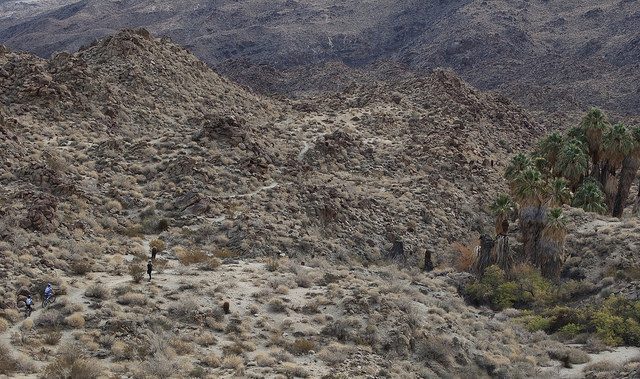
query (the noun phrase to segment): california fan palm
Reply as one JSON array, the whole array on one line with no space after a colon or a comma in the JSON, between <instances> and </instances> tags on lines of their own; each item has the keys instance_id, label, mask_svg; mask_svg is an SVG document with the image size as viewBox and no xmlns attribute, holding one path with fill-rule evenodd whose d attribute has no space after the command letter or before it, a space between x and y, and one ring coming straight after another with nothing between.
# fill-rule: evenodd
<instances>
[{"instance_id":1,"label":"california fan palm","mask_svg":"<svg viewBox=\"0 0 640 379\"><path fill-rule=\"evenodd\" d=\"M567 222L562 213L562 209L558 207L550 209L546 217L546 222L543 231L537 258L538 265L540 265L541 273L544 277L555 280L559 280L564 256L564 248L567 231L566 226Z\"/></svg>"},{"instance_id":2,"label":"california fan palm","mask_svg":"<svg viewBox=\"0 0 640 379\"><path fill-rule=\"evenodd\" d=\"M628 198L631 186L640 167L640 125L633 128L630 132L634 142L633 147L625 156L622 161L617 190L612 211L612 215L615 217L621 217L624 209L624 204Z\"/></svg>"}]
</instances>

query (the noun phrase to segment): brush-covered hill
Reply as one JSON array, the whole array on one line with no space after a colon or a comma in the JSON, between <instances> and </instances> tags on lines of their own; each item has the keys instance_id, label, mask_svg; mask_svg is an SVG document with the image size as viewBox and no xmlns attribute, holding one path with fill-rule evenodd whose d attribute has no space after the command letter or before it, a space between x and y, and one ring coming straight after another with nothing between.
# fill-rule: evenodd
<instances>
[{"instance_id":1,"label":"brush-covered hill","mask_svg":"<svg viewBox=\"0 0 640 379\"><path fill-rule=\"evenodd\" d=\"M456 290L466 274L453 272L455 240L466 245L494 227L486 205L505 188L503 166L515 151L527 150L546 130L507 97L475 89L450 70L435 70L431 75L394 83L353 84L338 92L298 101L257 95L216 74L185 48L142 30L123 30L73 53L57 53L47 60L3 47L0 51L0 268L2 305L0 371L34 376L63 377L69 372L137 377L338 377L347 373L352 377L516 376L520 373L559 372L560 358L572 353L572 362L587 362L583 352L507 322L517 311L499 314L467 306ZM22 286L38 294L43 283L52 282L61 300L26 320L16 310ZM139 283L151 245L160 247L152 282ZM430 274L420 271L424 249L433 250L437 269ZM386 255L401 241L407 258L391 263ZM574 258L575 269L600 268L601 262L584 254L583 265ZM594 290L612 285L616 280L599 281L602 276L593 270ZM628 373L635 367L627 365L606 371ZM634 267L635 257L624 255L624 263ZM231 303L225 314L222 302ZM588 254L586 246L575 253Z\"/></svg>"},{"instance_id":2,"label":"brush-covered hill","mask_svg":"<svg viewBox=\"0 0 640 379\"><path fill-rule=\"evenodd\" d=\"M305 91L317 91L339 83L299 82L294 73L312 69L319 64L334 61L353 67L360 67L382 60L391 60L418 70L440 67L451 67L474 86L484 90L497 89L529 108L565 112L570 109L580 112L592 106L599 106L613 113L636 116L640 107L638 59L640 55L637 31L640 27L640 20L636 3L628 0L586 1L408 1L386 0L333 4L317 1L221 1L205 3L191 0L177 3L164 0L148 1L109 2L93 0L65 1L1 2L0 13L4 15L0 29L0 43L45 57L56 51L73 51L124 28L145 27L157 36L167 35L187 47L212 67L224 62L225 74L238 81L249 80L241 68L248 62L285 71L276 82L263 83L266 88L300 94L300 83ZM230 63L228 59L242 61Z\"/></svg>"}]
</instances>

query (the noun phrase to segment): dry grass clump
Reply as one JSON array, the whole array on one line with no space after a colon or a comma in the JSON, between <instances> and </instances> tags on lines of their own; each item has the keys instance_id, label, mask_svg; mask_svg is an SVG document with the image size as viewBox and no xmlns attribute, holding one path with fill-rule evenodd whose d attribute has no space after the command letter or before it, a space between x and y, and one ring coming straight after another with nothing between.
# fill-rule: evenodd
<instances>
[{"instance_id":1,"label":"dry grass clump","mask_svg":"<svg viewBox=\"0 0 640 379\"><path fill-rule=\"evenodd\" d=\"M66 322L66 324L72 327L77 328L81 328L85 325L85 320L82 314L78 312L76 312L67 317Z\"/></svg>"},{"instance_id":2,"label":"dry grass clump","mask_svg":"<svg viewBox=\"0 0 640 379\"><path fill-rule=\"evenodd\" d=\"M330 345L323 349L317 354L319 358L329 365L333 366L343 362L347 359L349 354L351 354L356 351L355 347L349 345L345 345L338 343L334 342L330 344Z\"/></svg>"},{"instance_id":3,"label":"dry grass clump","mask_svg":"<svg viewBox=\"0 0 640 379\"><path fill-rule=\"evenodd\" d=\"M110 295L110 290L102 284L97 283L91 285L85 290L84 295L88 297L93 298L99 299L101 300L108 299Z\"/></svg>"},{"instance_id":4,"label":"dry grass clump","mask_svg":"<svg viewBox=\"0 0 640 379\"><path fill-rule=\"evenodd\" d=\"M221 366L222 368L231 369L235 370L237 374L243 374L244 372L244 363L243 359L239 356L235 355L226 355L222 361Z\"/></svg>"},{"instance_id":5,"label":"dry grass clump","mask_svg":"<svg viewBox=\"0 0 640 379\"><path fill-rule=\"evenodd\" d=\"M117 302L122 305L127 305L131 306L135 305L140 306L147 304L148 299L144 294L131 292L127 292L117 298Z\"/></svg>"},{"instance_id":6,"label":"dry grass clump","mask_svg":"<svg viewBox=\"0 0 640 379\"><path fill-rule=\"evenodd\" d=\"M169 314L184 320L192 320L195 313L200 309L200 304L191 296L189 296L184 299L177 301L172 302L168 307Z\"/></svg>"},{"instance_id":7,"label":"dry grass clump","mask_svg":"<svg viewBox=\"0 0 640 379\"><path fill-rule=\"evenodd\" d=\"M17 363L12 356L8 347L1 345L0 348L0 374L7 375L11 374L15 371L17 367Z\"/></svg>"},{"instance_id":8,"label":"dry grass clump","mask_svg":"<svg viewBox=\"0 0 640 379\"><path fill-rule=\"evenodd\" d=\"M220 359L217 355L213 354L207 354L209 355L205 355L202 359L202 361L206 366L214 368L220 367L222 363Z\"/></svg>"},{"instance_id":9,"label":"dry grass clump","mask_svg":"<svg viewBox=\"0 0 640 379\"><path fill-rule=\"evenodd\" d=\"M301 367L296 364L289 362L285 362L279 367L278 372L284 375L288 378L294 378L298 377L301 378L305 378L309 377L309 373Z\"/></svg>"},{"instance_id":10,"label":"dry grass clump","mask_svg":"<svg viewBox=\"0 0 640 379\"><path fill-rule=\"evenodd\" d=\"M613 361L605 359L588 365L583 368L583 372L587 373L590 372L600 372L598 373L612 372L620 368L620 364L616 362L611 362Z\"/></svg>"},{"instance_id":11,"label":"dry grass clump","mask_svg":"<svg viewBox=\"0 0 640 379\"><path fill-rule=\"evenodd\" d=\"M214 345L217 343L217 339L211 333L207 332L203 332L198 335L195 339L195 341L198 345L203 346L205 347Z\"/></svg>"},{"instance_id":12,"label":"dry grass clump","mask_svg":"<svg viewBox=\"0 0 640 379\"><path fill-rule=\"evenodd\" d=\"M257 365L261 367L271 367L275 365L277 363L276 359L271 356L264 353L257 353L255 356L255 360Z\"/></svg>"},{"instance_id":13,"label":"dry grass clump","mask_svg":"<svg viewBox=\"0 0 640 379\"><path fill-rule=\"evenodd\" d=\"M3 315L4 319L5 319L13 323L16 323L20 318L20 313L15 309L6 309L2 312L4 313Z\"/></svg>"},{"instance_id":14,"label":"dry grass clump","mask_svg":"<svg viewBox=\"0 0 640 379\"><path fill-rule=\"evenodd\" d=\"M63 319L62 314L58 311L54 309L47 309L39 314L37 318L34 321L35 325L39 327L50 328L58 328L62 323Z\"/></svg>"},{"instance_id":15,"label":"dry grass clump","mask_svg":"<svg viewBox=\"0 0 640 379\"><path fill-rule=\"evenodd\" d=\"M53 346L58 344L62 336L62 334L60 330L56 329L47 329L42 332L42 337L45 344Z\"/></svg>"},{"instance_id":16,"label":"dry grass clump","mask_svg":"<svg viewBox=\"0 0 640 379\"><path fill-rule=\"evenodd\" d=\"M100 363L95 359L85 357L81 348L76 345L63 345L58 351L56 360L44 368L44 377L57 379L78 378L91 378L100 377L104 369Z\"/></svg>"},{"instance_id":17,"label":"dry grass clump","mask_svg":"<svg viewBox=\"0 0 640 379\"><path fill-rule=\"evenodd\" d=\"M169 342L170 345L178 355L184 355L189 354L193 352L193 345L189 342L176 337L173 337Z\"/></svg>"},{"instance_id":18,"label":"dry grass clump","mask_svg":"<svg viewBox=\"0 0 640 379\"><path fill-rule=\"evenodd\" d=\"M0 332L4 332L8 329L9 325L7 320L3 318L0 318Z\"/></svg>"},{"instance_id":19,"label":"dry grass clump","mask_svg":"<svg viewBox=\"0 0 640 379\"><path fill-rule=\"evenodd\" d=\"M287 311L287 306L285 302L285 301L280 298L273 298L269 301L268 305L268 309L273 312L279 313L283 313Z\"/></svg>"},{"instance_id":20,"label":"dry grass clump","mask_svg":"<svg viewBox=\"0 0 640 379\"><path fill-rule=\"evenodd\" d=\"M293 354L298 355L307 354L315 349L315 342L307 339L302 338L298 338L291 344L287 345L287 350Z\"/></svg>"}]
</instances>

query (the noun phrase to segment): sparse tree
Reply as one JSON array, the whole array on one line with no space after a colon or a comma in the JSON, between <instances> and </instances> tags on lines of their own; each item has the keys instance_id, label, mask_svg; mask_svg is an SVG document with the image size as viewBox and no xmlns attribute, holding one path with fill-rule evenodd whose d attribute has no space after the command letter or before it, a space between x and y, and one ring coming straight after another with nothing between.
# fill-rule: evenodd
<instances>
[{"instance_id":1,"label":"sparse tree","mask_svg":"<svg viewBox=\"0 0 640 379\"><path fill-rule=\"evenodd\" d=\"M559 153L554 172L566 178L569 182L571 188L575 188L583 177L588 171L588 157L583 148L582 143L575 139L569 139L563 146Z\"/></svg>"}]
</instances>

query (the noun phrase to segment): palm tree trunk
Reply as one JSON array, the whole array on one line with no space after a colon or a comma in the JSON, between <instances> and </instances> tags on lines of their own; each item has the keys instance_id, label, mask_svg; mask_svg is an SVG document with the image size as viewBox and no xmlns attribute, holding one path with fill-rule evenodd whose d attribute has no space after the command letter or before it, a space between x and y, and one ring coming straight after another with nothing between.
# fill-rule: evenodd
<instances>
[{"instance_id":1,"label":"palm tree trunk","mask_svg":"<svg viewBox=\"0 0 640 379\"><path fill-rule=\"evenodd\" d=\"M523 256L533 264L533 265L538 266L538 261L537 257L540 246L540 240L544 226L544 215L546 212L546 207L529 206L521 208L520 220L520 224L523 240Z\"/></svg>"},{"instance_id":2,"label":"palm tree trunk","mask_svg":"<svg viewBox=\"0 0 640 379\"><path fill-rule=\"evenodd\" d=\"M606 183L604 187L605 198L605 202L607 210L607 214L611 215L613 211L613 208L617 191L617 185L616 176L609 174L606 180Z\"/></svg>"},{"instance_id":3,"label":"palm tree trunk","mask_svg":"<svg viewBox=\"0 0 640 379\"><path fill-rule=\"evenodd\" d=\"M612 215L619 218L622 216L624 209L624 205L629 195L630 189L635 178L637 172L640 167L640 155L634 151L623 159L616 196L614 202Z\"/></svg>"}]
</instances>

